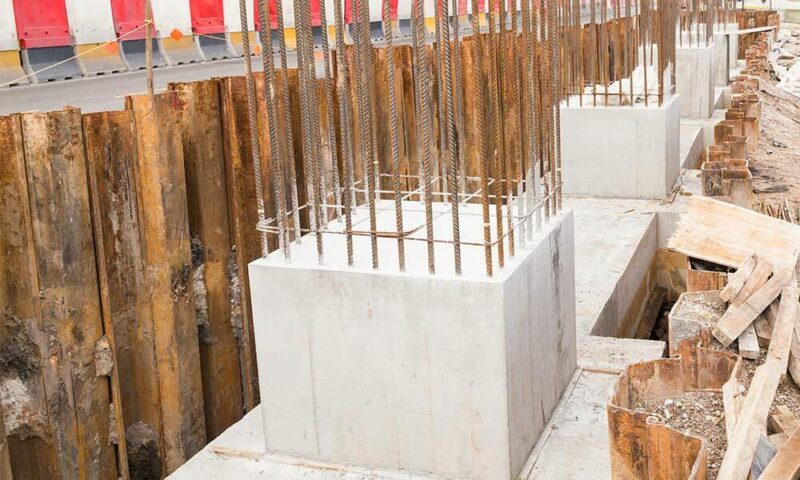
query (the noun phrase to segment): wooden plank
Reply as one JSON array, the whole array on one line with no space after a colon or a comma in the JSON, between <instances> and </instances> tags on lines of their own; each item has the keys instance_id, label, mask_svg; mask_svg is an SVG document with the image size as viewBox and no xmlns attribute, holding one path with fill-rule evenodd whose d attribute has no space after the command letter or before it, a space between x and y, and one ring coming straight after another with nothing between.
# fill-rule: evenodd
<instances>
[{"instance_id":1,"label":"wooden plank","mask_svg":"<svg viewBox=\"0 0 800 480\"><path fill-rule=\"evenodd\" d=\"M765 310L787 284L791 277L791 272L784 270L777 272L755 293L739 307L731 306L713 328L712 333L724 346L730 345L755 319L759 314ZM788 338L791 339L791 333L787 332Z\"/></svg>"},{"instance_id":2,"label":"wooden plank","mask_svg":"<svg viewBox=\"0 0 800 480\"><path fill-rule=\"evenodd\" d=\"M794 267L800 241L800 226L769 217L750 210L701 196L694 196L688 199L689 205L687 211L681 215L675 232L668 241L669 248L689 256L736 268L754 251L759 258L767 259L775 268L784 267Z\"/></svg>"},{"instance_id":3,"label":"wooden plank","mask_svg":"<svg viewBox=\"0 0 800 480\"><path fill-rule=\"evenodd\" d=\"M258 221L252 153L250 144L249 123L245 91L246 85L243 77L228 77L220 80L220 85L224 162L230 237L235 260L230 264L230 275L236 282L231 285L231 320L237 335L245 412L251 410L260 402L257 379L257 371L250 299L249 277L247 273L247 264L261 256L260 237L254 227Z\"/></svg>"},{"instance_id":4,"label":"wooden plank","mask_svg":"<svg viewBox=\"0 0 800 480\"><path fill-rule=\"evenodd\" d=\"M180 133L174 108L174 94L166 93L150 97L146 95L126 97L126 107L133 112L136 121L137 169L140 191L143 258L146 266L147 294L151 300L152 315L155 320L154 338L158 367L162 415L164 455L163 473L171 473L202 448L206 441L198 341L191 285L191 258L184 167Z\"/></svg>"},{"instance_id":5,"label":"wooden plank","mask_svg":"<svg viewBox=\"0 0 800 480\"><path fill-rule=\"evenodd\" d=\"M739 293L755 270L757 259L756 254L750 254L744 262L739 267L735 273L729 276L727 285L720 291L720 297L727 302L731 302Z\"/></svg>"},{"instance_id":6,"label":"wooden plank","mask_svg":"<svg viewBox=\"0 0 800 480\"><path fill-rule=\"evenodd\" d=\"M52 440L58 452L60 477L65 478L116 478L118 471L115 450L109 439L111 398L108 378L97 373L94 352L95 346L104 335L97 278L80 110L68 109L58 112L25 114L21 116L32 230L32 241L35 251L39 309L42 329L51 335L39 345L44 360L43 368Z\"/></svg>"},{"instance_id":7,"label":"wooden plank","mask_svg":"<svg viewBox=\"0 0 800 480\"><path fill-rule=\"evenodd\" d=\"M237 339L232 323L230 264L235 258L231 243L227 203L219 200L228 198L224 169L222 131L218 84L214 81L175 84L169 87L177 92L179 106L178 117L182 138L192 252L194 297L198 332L207 436L211 441L243 416L242 382Z\"/></svg>"},{"instance_id":8,"label":"wooden plank","mask_svg":"<svg viewBox=\"0 0 800 480\"><path fill-rule=\"evenodd\" d=\"M763 313L757 317L753 324L755 328L756 334L758 341L760 347L764 348L768 347L771 337L772 333L772 329L768 322Z\"/></svg>"},{"instance_id":9,"label":"wooden plank","mask_svg":"<svg viewBox=\"0 0 800 480\"><path fill-rule=\"evenodd\" d=\"M760 347L757 335L756 334L754 325L752 324L747 326L743 332L738 337L738 348L740 356L747 359L755 360L759 358L760 354Z\"/></svg>"},{"instance_id":10,"label":"wooden plank","mask_svg":"<svg viewBox=\"0 0 800 480\"><path fill-rule=\"evenodd\" d=\"M729 379L722 387L723 406L725 415L726 437L729 444L732 440L733 436L743 401L743 391L744 389L739 380L741 368L741 360L739 360L731 373Z\"/></svg>"},{"instance_id":11,"label":"wooden plank","mask_svg":"<svg viewBox=\"0 0 800 480\"><path fill-rule=\"evenodd\" d=\"M784 433L788 435L792 434L800 424L794 414L785 406L776 406L774 413L770 414L769 421L769 425L772 430L777 433Z\"/></svg>"},{"instance_id":12,"label":"wooden plank","mask_svg":"<svg viewBox=\"0 0 800 480\"><path fill-rule=\"evenodd\" d=\"M790 348L790 353L788 369L793 381L798 385L800 385L800 315L798 315L795 320L794 327L792 334L792 340Z\"/></svg>"},{"instance_id":13,"label":"wooden plank","mask_svg":"<svg viewBox=\"0 0 800 480\"><path fill-rule=\"evenodd\" d=\"M723 459L718 476L727 480L745 480L750 471L755 449L762 432L765 428L768 414L776 393L782 375L785 371L791 337L789 334L797 312L797 286L792 275L792 280L783 290L780 310L775 328L774 335L765 363L757 368L735 428L734 434Z\"/></svg>"},{"instance_id":14,"label":"wooden plank","mask_svg":"<svg viewBox=\"0 0 800 480\"><path fill-rule=\"evenodd\" d=\"M778 433L767 436L774 446L779 449L788 439L788 435L784 433Z\"/></svg>"},{"instance_id":15,"label":"wooden plank","mask_svg":"<svg viewBox=\"0 0 800 480\"><path fill-rule=\"evenodd\" d=\"M129 467L134 476L160 476L163 462L162 427L158 368L154 340L155 327L147 289L146 271L143 256L141 216L137 175L137 152L134 114L128 110L83 115L83 122L93 215L94 235L104 321L114 327L105 331L113 333L115 366L120 382L120 393L122 400L122 414L116 419L123 422L126 442L131 451ZM156 449L150 443L155 441Z\"/></svg>"},{"instance_id":16,"label":"wooden plank","mask_svg":"<svg viewBox=\"0 0 800 480\"><path fill-rule=\"evenodd\" d=\"M639 324L634 338L643 339L649 339L664 300L667 292L665 288L661 287L656 287L653 290L648 300L646 307Z\"/></svg>"},{"instance_id":17,"label":"wooden plank","mask_svg":"<svg viewBox=\"0 0 800 480\"><path fill-rule=\"evenodd\" d=\"M800 430L795 430L785 443L779 448L777 453L759 478L761 480L796 480L800 478Z\"/></svg>"},{"instance_id":18,"label":"wooden plank","mask_svg":"<svg viewBox=\"0 0 800 480\"><path fill-rule=\"evenodd\" d=\"M757 291L766 283L773 271L772 266L765 260L758 258L752 272L745 281L742 287L730 302L733 307L739 307L743 304Z\"/></svg>"}]
</instances>

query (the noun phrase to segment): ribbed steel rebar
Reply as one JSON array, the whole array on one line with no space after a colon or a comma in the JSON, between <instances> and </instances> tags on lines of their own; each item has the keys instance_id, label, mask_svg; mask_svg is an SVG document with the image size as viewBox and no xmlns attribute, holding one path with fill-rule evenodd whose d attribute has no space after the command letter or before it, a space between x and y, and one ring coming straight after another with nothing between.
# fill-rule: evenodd
<instances>
[{"instance_id":1,"label":"ribbed steel rebar","mask_svg":"<svg viewBox=\"0 0 800 480\"><path fill-rule=\"evenodd\" d=\"M331 69L330 55L331 55L328 37L328 29L326 7L326 0L320 0L321 43L322 43L324 78L324 85L326 97L329 151L330 151L332 175L334 198L336 206L335 210L337 221L342 222L341 193L341 188L339 174L339 157L338 144L336 130L336 122L334 110L334 87L332 78L333 74ZM323 194L328 190L325 187ZM326 180L323 185L327 184ZM332 0L335 2L339 0Z\"/></svg>"},{"instance_id":2,"label":"ribbed steel rebar","mask_svg":"<svg viewBox=\"0 0 800 480\"><path fill-rule=\"evenodd\" d=\"M317 162L318 156L318 131L315 127L314 116L312 112L312 106L316 104L316 91L313 47L310 48L311 29L309 0L294 0L295 19L299 11L300 22L296 21L298 70L300 85L300 92L301 114L303 126L302 140L310 208L309 217L316 239L318 260L321 265L324 261L324 250L321 230L323 226L320 221L319 210L319 200L317 196L318 174Z\"/></svg>"},{"instance_id":3,"label":"ribbed steel rebar","mask_svg":"<svg viewBox=\"0 0 800 480\"><path fill-rule=\"evenodd\" d=\"M467 190L466 169L467 153L465 141L466 132L464 118L463 91L463 81L461 63L460 29L459 12L459 0L452 0L452 22L451 26L453 33L452 61L454 74L454 101L455 117L458 145L457 155L459 183L459 192L465 195Z\"/></svg>"},{"instance_id":4,"label":"ribbed steel rebar","mask_svg":"<svg viewBox=\"0 0 800 480\"><path fill-rule=\"evenodd\" d=\"M386 45L389 110L391 153L391 166L392 186L394 193L395 215L398 246L398 263L400 271L405 271L405 252L403 234L403 222L402 199L400 176L399 141L397 123L397 109L393 37L393 29L391 17L391 0L382 0L382 24Z\"/></svg>"},{"instance_id":5,"label":"ribbed steel rebar","mask_svg":"<svg viewBox=\"0 0 800 480\"><path fill-rule=\"evenodd\" d=\"M489 87L493 135L492 162L492 172L491 176L493 180L492 191L495 202L495 217L497 237L497 252L499 268L503 268L505 262L504 257L503 211L502 170L501 162L504 154L503 149L501 104L499 96L498 69L498 64L497 60L499 39L499 29L497 25L497 13L495 9L496 2L490 1L488 11L488 34L487 41L489 61Z\"/></svg>"},{"instance_id":6,"label":"ribbed steel rebar","mask_svg":"<svg viewBox=\"0 0 800 480\"><path fill-rule=\"evenodd\" d=\"M355 43L355 55L359 117L360 151L363 170L362 176L366 192L366 200L368 207L370 220L372 264L374 269L379 268L378 245L376 226L376 202L375 193L376 189L374 161L372 140L370 106L368 97L371 90L368 85L371 77L367 75L367 68L372 63L367 61L367 55L371 55L369 36L369 23L368 8L365 1L356 1L352 4L355 34L353 38Z\"/></svg>"},{"instance_id":7,"label":"ribbed steel rebar","mask_svg":"<svg viewBox=\"0 0 800 480\"><path fill-rule=\"evenodd\" d=\"M284 190L283 165L278 128L278 120L275 105L276 101L275 94L275 76L273 54L272 48L262 48L262 59L264 67L264 96L267 112L271 167L274 196L274 204L279 232L279 243L287 262L291 257L290 242L286 225L286 207ZM260 36L262 45L271 45L270 17L265 0L259 0L258 7L260 19Z\"/></svg>"},{"instance_id":8,"label":"ribbed steel rebar","mask_svg":"<svg viewBox=\"0 0 800 480\"><path fill-rule=\"evenodd\" d=\"M298 244L301 240L301 225L300 221L296 163L293 144L293 131L289 90L287 51L283 15L283 0L276 0L276 19L279 49L280 66L279 73L276 77L276 83L281 96L281 102L279 108L279 113L283 123L283 139L282 143L285 150L285 155L289 179L290 194L292 207L292 218L295 240Z\"/></svg>"},{"instance_id":9,"label":"ribbed steel rebar","mask_svg":"<svg viewBox=\"0 0 800 480\"><path fill-rule=\"evenodd\" d=\"M352 225L352 209L356 202L354 182L355 182L351 133L353 126L349 100L350 96L349 77L347 70L345 55L344 28L344 23L341 0L333 0L334 6L337 65L337 83L338 99L342 139L342 152L344 156L344 166L343 170L345 177L344 181L345 185L343 198L345 215L346 239L346 245L348 265L352 266L354 259Z\"/></svg>"},{"instance_id":10,"label":"ribbed steel rebar","mask_svg":"<svg viewBox=\"0 0 800 480\"><path fill-rule=\"evenodd\" d=\"M472 32L472 38L475 43L474 47L473 70L473 84L478 128L477 135L479 139L479 153L481 200L484 232L484 250L486 275L492 277L493 271L492 246L489 201L488 160L485 126L484 87L482 73L483 40L480 30L480 19L481 13L478 0L471 0L472 10L471 20Z\"/></svg>"},{"instance_id":11,"label":"ribbed steel rebar","mask_svg":"<svg viewBox=\"0 0 800 480\"><path fill-rule=\"evenodd\" d=\"M260 144L258 137L255 85L252 69L252 61L249 37L249 29L247 11L247 4L245 0L240 0L239 4L240 12L240 18L243 34L243 52L245 68L245 77L247 96L249 129L256 189L257 212L259 224L265 220L265 209L263 195L263 186L261 173ZM260 232L262 257L266 257L269 252L266 232Z\"/></svg>"},{"instance_id":12,"label":"ribbed steel rebar","mask_svg":"<svg viewBox=\"0 0 800 480\"><path fill-rule=\"evenodd\" d=\"M445 92L445 126L447 134L447 170L448 180L447 185L450 198L454 255L454 266L456 275L460 275L462 271L458 188L458 172L456 150L458 150L456 130L453 113L454 107L454 98L453 93L454 85L453 70L451 60L450 12L448 7L447 0L442 0L440 12L441 18L439 23L442 30L441 36L442 62L443 70L442 81ZM455 88L460 87L456 83Z\"/></svg>"}]
</instances>

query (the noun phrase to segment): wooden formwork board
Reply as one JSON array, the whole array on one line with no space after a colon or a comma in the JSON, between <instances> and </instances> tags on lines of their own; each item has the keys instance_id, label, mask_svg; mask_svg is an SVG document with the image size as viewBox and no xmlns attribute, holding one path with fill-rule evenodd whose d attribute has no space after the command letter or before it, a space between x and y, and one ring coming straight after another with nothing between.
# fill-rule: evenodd
<instances>
[{"instance_id":1,"label":"wooden formwork board","mask_svg":"<svg viewBox=\"0 0 800 480\"><path fill-rule=\"evenodd\" d=\"M680 351L680 356L638 363L629 365L619 377L607 406L611 460L611 477L615 480L705 480L707 473L707 447L704 439L679 432L663 424L651 413L636 409L636 404L649 399L662 398L688 391L707 390L721 391L734 372L739 372L740 359L736 355L688 345Z\"/></svg>"}]
</instances>

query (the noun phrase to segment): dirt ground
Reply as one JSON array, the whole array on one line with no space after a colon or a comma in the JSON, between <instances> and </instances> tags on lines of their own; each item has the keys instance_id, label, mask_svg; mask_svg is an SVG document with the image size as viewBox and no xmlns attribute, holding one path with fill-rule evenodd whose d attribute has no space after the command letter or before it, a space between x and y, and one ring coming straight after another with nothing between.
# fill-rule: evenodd
<instances>
[{"instance_id":1,"label":"dirt ground","mask_svg":"<svg viewBox=\"0 0 800 480\"><path fill-rule=\"evenodd\" d=\"M800 144L800 97L778 87L779 80L775 76L773 71L772 80L761 82L762 115L760 125L760 137L758 150L750 154L750 168L753 175L754 209L798 223L800 215ZM791 42L784 43L781 56L788 57L777 61L788 66L798 63L794 68L800 68L800 25L784 23L782 35L791 38ZM796 58L788 58L789 54L784 52L791 52Z\"/></svg>"},{"instance_id":2,"label":"dirt ground","mask_svg":"<svg viewBox=\"0 0 800 480\"><path fill-rule=\"evenodd\" d=\"M639 406L642 410L656 414L662 419L663 423L679 431L685 432L706 439L708 443L708 479L715 479L727 448L727 443L724 418L724 407L721 392L707 391L691 391L666 399L651 400Z\"/></svg>"}]
</instances>

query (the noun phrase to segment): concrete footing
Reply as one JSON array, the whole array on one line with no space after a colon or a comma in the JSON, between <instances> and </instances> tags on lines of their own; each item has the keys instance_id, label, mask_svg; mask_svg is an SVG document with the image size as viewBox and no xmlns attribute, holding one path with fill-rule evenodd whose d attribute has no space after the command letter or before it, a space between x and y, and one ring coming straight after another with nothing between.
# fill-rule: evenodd
<instances>
[{"instance_id":1,"label":"concrete footing","mask_svg":"<svg viewBox=\"0 0 800 480\"><path fill-rule=\"evenodd\" d=\"M715 43L707 45L701 44L676 48L676 90L680 99L680 116L684 118L705 119L709 118L714 109L715 103L714 91L716 74L715 58L716 52Z\"/></svg>"},{"instance_id":2,"label":"concrete footing","mask_svg":"<svg viewBox=\"0 0 800 480\"><path fill-rule=\"evenodd\" d=\"M581 107L573 105L561 107L563 182L563 192L568 195L587 195L603 197L632 198L663 198L670 192L679 174L679 160L680 122L679 99L673 96L667 99L662 106Z\"/></svg>"},{"instance_id":3,"label":"concrete footing","mask_svg":"<svg viewBox=\"0 0 800 480\"><path fill-rule=\"evenodd\" d=\"M291 264L277 254L250 264L256 349L258 357L266 453L343 466L414 473L439 479L516 480L576 368L573 217L570 211L552 218L533 239L490 278L482 274L482 248L464 245L462 277L443 270L435 275L427 275L425 242L406 241L407 272L400 272L393 266L397 240L380 237L379 248L385 269L370 269L369 237L356 237L354 267L346 267L343 236L326 235L326 265L318 266L313 235L306 236L293 250ZM461 230L480 232L481 219L479 205L464 205ZM436 203L436 239L448 237L449 206ZM412 203L403 215L411 225L422 211ZM436 244L443 264L453 261L447 244ZM378 224L394 221L392 208L380 209Z\"/></svg>"}]
</instances>

